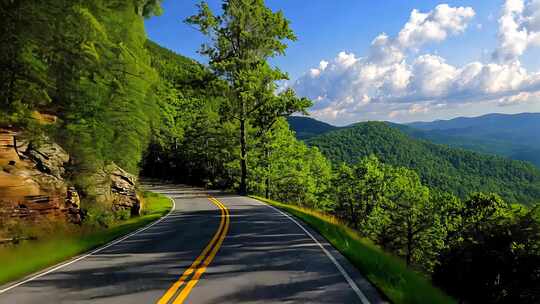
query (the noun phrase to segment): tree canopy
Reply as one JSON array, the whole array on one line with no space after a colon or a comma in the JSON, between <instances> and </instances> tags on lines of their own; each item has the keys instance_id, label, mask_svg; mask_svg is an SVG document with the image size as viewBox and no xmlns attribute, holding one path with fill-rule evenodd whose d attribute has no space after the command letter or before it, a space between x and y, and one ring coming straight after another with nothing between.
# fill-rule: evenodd
<instances>
[{"instance_id":1,"label":"tree canopy","mask_svg":"<svg viewBox=\"0 0 540 304\"><path fill-rule=\"evenodd\" d=\"M222 107L222 112L226 118L233 119L239 124L238 130L240 149L239 157L240 165L240 178L239 191L243 194L247 193L249 137L247 131L251 125L261 128L261 114L264 109L264 115L276 117L303 110L310 105L306 100L287 96L275 97L276 81L287 79L287 75L278 69L271 66L268 62L269 58L284 54L287 47L284 40L297 40L282 12L274 12L266 6L263 0L231 0L222 2L222 15L215 16L206 2L202 2L198 5L199 13L187 19L186 22L196 26L202 33L210 38L211 43L202 45L200 52L210 58L210 66L216 75L228 83L229 89L225 91L226 101Z\"/></svg>"}]
</instances>

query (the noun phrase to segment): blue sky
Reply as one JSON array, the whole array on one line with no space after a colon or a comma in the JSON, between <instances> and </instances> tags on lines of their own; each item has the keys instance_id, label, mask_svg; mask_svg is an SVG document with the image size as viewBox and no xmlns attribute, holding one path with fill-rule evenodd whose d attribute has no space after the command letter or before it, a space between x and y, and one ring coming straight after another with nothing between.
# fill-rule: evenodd
<instances>
[{"instance_id":1,"label":"blue sky","mask_svg":"<svg viewBox=\"0 0 540 304\"><path fill-rule=\"evenodd\" d=\"M536 75L540 70L540 45L533 34L540 31L540 19L535 12L540 6L539 0L475 1L368 1L350 0L330 1L324 0L300 1L266 0L267 5L276 10L282 10L291 23L299 41L290 43L286 56L274 59L273 63L291 75L289 84L300 94L311 98L317 102L311 112L314 117L336 124L344 124L361 120L388 120L400 122L449 118L457 116L471 116L494 112L513 113L527 111L540 111L540 96L536 89ZM195 1L164 0L164 15L146 20L146 27L150 39L181 54L206 62L197 52L205 37L181 21L196 12ZM373 54L391 48L402 55L391 60L377 61ZM527 32L528 42L524 50L511 50L512 46L524 28ZM387 36L382 45L374 46L373 41L383 33ZM503 26L501 20L515 20L515 28ZM217 12L222 1L213 0L208 3ZM416 20L412 18L413 9L418 12ZM402 35L404 28L408 28L409 36ZM365 76L376 70L376 76ZM340 59L351 59L345 64Z\"/></svg>"}]
</instances>

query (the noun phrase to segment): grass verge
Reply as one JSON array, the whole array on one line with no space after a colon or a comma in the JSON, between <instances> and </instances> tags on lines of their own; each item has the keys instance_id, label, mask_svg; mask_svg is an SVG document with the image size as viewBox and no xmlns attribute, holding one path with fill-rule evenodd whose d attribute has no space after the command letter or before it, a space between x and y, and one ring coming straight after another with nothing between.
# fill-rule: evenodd
<instances>
[{"instance_id":1,"label":"grass verge","mask_svg":"<svg viewBox=\"0 0 540 304\"><path fill-rule=\"evenodd\" d=\"M365 277L388 297L393 303L400 304L441 303L456 303L456 301L434 286L424 276L409 269L399 258L389 255L351 229L347 227L334 217L307 208L281 203L256 196L251 196L254 198L279 208L293 215L308 224L323 236L354 265L362 272Z\"/></svg>"},{"instance_id":2,"label":"grass verge","mask_svg":"<svg viewBox=\"0 0 540 304\"><path fill-rule=\"evenodd\" d=\"M67 234L63 233L60 235L42 240L25 242L18 245L0 248L0 285L19 279L25 276L61 262L80 254L108 243L121 236L125 235L158 219L168 213L172 206L171 201L166 197L162 195L150 192L144 192L144 210L141 216L118 222L106 229L93 229L89 231L85 229Z\"/></svg>"}]
</instances>

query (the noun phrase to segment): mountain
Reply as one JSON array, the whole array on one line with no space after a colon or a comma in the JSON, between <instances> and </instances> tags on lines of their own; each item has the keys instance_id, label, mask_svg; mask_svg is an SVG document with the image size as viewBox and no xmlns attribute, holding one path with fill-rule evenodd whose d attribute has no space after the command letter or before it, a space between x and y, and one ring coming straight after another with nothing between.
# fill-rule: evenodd
<instances>
[{"instance_id":1,"label":"mountain","mask_svg":"<svg viewBox=\"0 0 540 304\"><path fill-rule=\"evenodd\" d=\"M414 128L424 130L439 130L468 129L477 128L474 133L491 133L494 131L500 132L513 133L517 130L524 129L528 135L533 134L532 129L540 127L540 113L523 113L519 114L489 114L477 117L460 117L448 120L438 120L431 122L415 122L406 124Z\"/></svg>"},{"instance_id":2,"label":"mountain","mask_svg":"<svg viewBox=\"0 0 540 304\"><path fill-rule=\"evenodd\" d=\"M426 140L418 139L411 136L400 130L403 126L399 128L383 122L361 123L327 132L305 140L308 145L318 147L332 162L337 163L345 162L350 163L356 162L359 158L373 154L388 164L407 167L416 170L422 178L423 182L433 188L454 193L461 197L465 197L471 193L477 191L498 193L509 202L519 202L525 204L531 204L540 201L540 170L529 163L506 159L502 157L482 154L432 143Z\"/></svg>"},{"instance_id":3,"label":"mountain","mask_svg":"<svg viewBox=\"0 0 540 304\"><path fill-rule=\"evenodd\" d=\"M436 143L487 154L497 155L516 160L528 161L540 168L540 113L524 113L520 114L491 114L470 118L462 117L449 120L439 120L431 122L417 122L403 125L392 123L388 123L414 138L426 140ZM294 117L290 122L291 128L296 131L298 139L305 139L337 129L339 128L307 117Z\"/></svg>"},{"instance_id":4,"label":"mountain","mask_svg":"<svg viewBox=\"0 0 540 304\"><path fill-rule=\"evenodd\" d=\"M296 116L292 116L287 119L292 130L294 130L298 139L306 139L312 137L334 130L338 129L338 127L307 117Z\"/></svg>"},{"instance_id":5,"label":"mountain","mask_svg":"<svg viewBox=\"0 0 540 304\"><path fill-rule=\"evenodd\" d=\"M513 159L528 161L540 167L540 113L524 113L520 114L491 114L478 117L468 118L462 117L449 120L440 120L432 122L419 122L407 124L413 129L402 128L403 131L414 137L428 140L433 142L485 153L500 155Z\"/></svg>"}]
</instances>

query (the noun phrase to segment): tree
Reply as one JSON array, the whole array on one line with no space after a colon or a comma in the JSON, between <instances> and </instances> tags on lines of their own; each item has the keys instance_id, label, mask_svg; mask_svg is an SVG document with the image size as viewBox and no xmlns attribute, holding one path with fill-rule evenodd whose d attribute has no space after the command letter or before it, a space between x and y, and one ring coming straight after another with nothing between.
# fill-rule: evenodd
<instances>
[{"instance_id":1,"label":"tree","mask_svg":"<svg viewBox=\"0 0 540 304\"><path fill-rule=\"evenodd\" d=\"M429 189L421 184L419 176L413 171L403 168L398 168L393 171L384 207L390 218L390 223L382 229L379 241L383 246L404 257L407 265L418 265L429 271L434 267L438 253L443 248L446 232L441 221L439 207L429 198Z\"/></svg>"},{"instance_id":2,"label":"tree","mask_svg":"<svg viewBox=\"0 0 540 304\"><path fill-rule=\"evenodd\" d=\"M382 198L385 187L385 172L386 168L375 156L371 156L361 159L358 163L352 167L342 164L338 169L334 177L333 184L336 191L333 196L337 206L340 217L345 217L352 226L366 236L374 232L382 219L378 217L379 214L377 209L382 202ZM374 210L377 216L371 216Z\"/></svg>"},{"instance_id":3,"label":"tree","mask_svg":"<svg viewBox=\"0 0 540 304\"><path fill-rule=\"evenodd\" d=\"M270 99L254 113L253 125L257 129L255 137L261 139L257 142L262 146L265 165L269 172L270 160L269 161L272 146L269 141L268 134L275 124L280 118L289 116L296 112L302 112L304 115L308 113L304 110L313 104L308 98L298 98L293 90L290 88L276 95L269 94L265 97ZM269 176L267 176L265 183L265 197L269 199L270 181ZM290 141L295 141L295 138L290 138Z\"/></svg>"},{"instance_id":4,"label":"tree","mask_svg":"<svg viewBox=\"0 0 540 304\"><path fill-rule=\"evenodd\" d=\"M254 177L249 180L249 189L255 193L266 194L270 197L285 202L290 202L312 207L322 207L326 202L323 195L327 190L331 174L331 168L328 162L316 148L309 148L303 143L295 139L294 135L289 129L286 120L282 118L276 121L272 129L263 137L255 139L256 144L250 158L250 164Z\"/></svg>"},{"instance_id":5,"label":"tree","mask_svg":"<svg viewBox=\"0 0 540 304\"><path fill-rule=\"evenodd\" d=\"M147 18L153 16L157 16L161 15L162 11L162 9L161 4L162 0L135 0L135 4L136 12L139 15Z\"/></svg>"},{"instance_id":6,"label":"tree","mask_svg":"<svg viewBox=\"0 0 540 304\"><path fill-rule=\"evenodd\" d=\"M460 229L452 238L448 248L441 253L440 265L436 267L433 277L434 281L456 296L465 301L488 303L537 303L540 299L540 219L537 206L529 211L523 207L511 207L495 194L475 193L462 205Z\"/></svg>"},{"instance_id":7,"label":"tree","mask_svg":"<svg viewBox=\"0 0 540 304\"><path fill-rule=\"evenodd\" d=\"M50 68L48 62L52 52L50 47L46 47L48 34L52 31L52 27L46 17L53 12L57 12L62 9L55 6L38 4L33 1L23 0L19 1L1 1L0 6L0 54L0 106L0 124L26 126L29 122L31 113L39 106L45 106L51 102L50 92L54 83L49 76Z\"/></svg>"},{"instance_id":8,"label":"tree","mask_svg":"<svg viewBox=\"0 0 540 304\"><path fill-rule=\"evenodd\" d=\"M354 183L355 177L353 168L344 163L342 163L335 171L333 175L332 184L334 190L332 194L332 197L335 203L334 212L338 217L347 219L351 223L354 225L356 215L355 204L355 195L354 193L355 187Z\"/></svg>"},{"instance_id":9,"label":"tree","mask_svg":"<svg viewBox=\"0 0 540 304\"><path fill-rule=\"evenodd\" d=\"M199 13L187 19L187 23L196 26L204 34L210 38L211 43L203 45L200 52L209 57L211 67L215 73L229 84L230 88L226 93L228 102L223 106L223 114L239 122L240 166L241 174L239 191L243 194L247 193L248 164L248 143L247 130L254 117L256 111L263 107L268 107L274 98L268 98L275 93L276 86L275 81L288 78L286 74L275 68L270 67L267 60L272 57L279 55L283 55L287 46L283 41L297 39L289 27L289 21L284 17L282 12L275 13L266 7L263 0L226 0L222 6L223 12L221 16L215 16L206 2L202 2L198 5Z\"/></svg>"}]
</instances>

